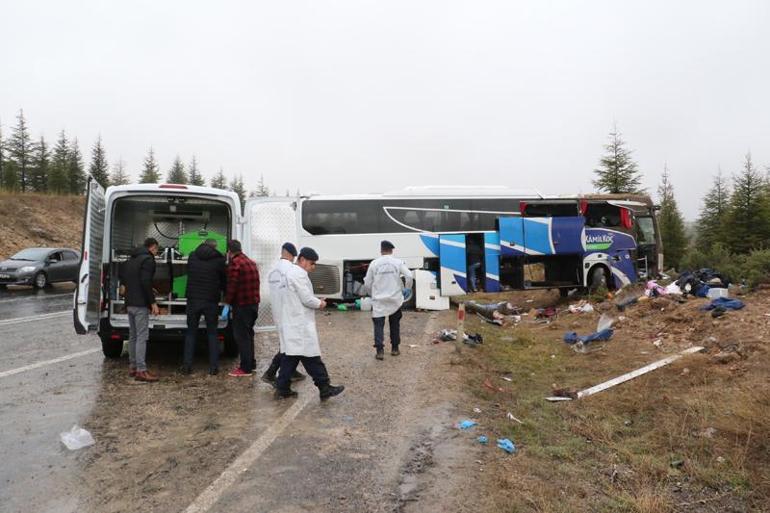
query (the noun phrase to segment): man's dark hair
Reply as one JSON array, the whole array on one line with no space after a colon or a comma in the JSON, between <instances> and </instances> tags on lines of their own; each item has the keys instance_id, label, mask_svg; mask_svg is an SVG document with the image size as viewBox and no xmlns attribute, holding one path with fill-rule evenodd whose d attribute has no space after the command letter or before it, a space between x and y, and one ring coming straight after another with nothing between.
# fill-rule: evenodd
<instances>
[{"instance_id":1,"label":"man's dark hair","mask_svg":"<svg viewBox=\"0 0 770 513\"><path fill-rule=\"evenodd\" d=\"M242 247L240 241L236 240L232 239L234 240L229 240L227 246L228 250L232 253L237 253L242 251Z\"/></svg>"},{"instance_id":2,"label":"man's dark hair","mask_svg":"<svg viewBox=\"0 0 770 513\"><path fill-rule=\"evenodd\" d=\"M153 246L159 246L159 245L158 241L154 238L150 237L145 239L144 244L143 244L145 248L149 248Z\"/></svg>"},{"instance_id":3,"label":"man's dark hair","mask_svg":"<svg viewBox=\"0 0 770 513\"><path fill-rule=\"evenodd\" d=\"M207 239L203 242L207 245L215 249L217 248L217 241L214 239Z\"/></svg>"}]
</instances>

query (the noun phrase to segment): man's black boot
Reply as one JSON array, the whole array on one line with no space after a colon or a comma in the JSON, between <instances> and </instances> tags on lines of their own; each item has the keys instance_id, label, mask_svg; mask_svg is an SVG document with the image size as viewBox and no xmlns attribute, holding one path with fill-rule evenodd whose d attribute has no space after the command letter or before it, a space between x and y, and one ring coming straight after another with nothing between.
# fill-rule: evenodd
<instances>
[{"instance_id":1,"label":"man's black boot","mask_svg":"<svg viewBox=\"0 0 770 513\"><path fill-rule=\"evenodd\" d=\"M338 395L344 391L345 387L342 385L337 386L328 384L323 386L319 387L320 399L324 401L331 397Z\"/></svg>"},{"instance_id":2,"label":"man's black boot","mask_svg":"<svg viewBox=\"0 0 770 513\"><path fill-rule=\"evenodd\" d=\"M275 389L275 397L278 399L290 398L298 396L298 394L296 391L289 389L283 390L279 389Z\"/></svg>"},{"instance_id":3,"label":"man's black boot","mask_svg":"<svg viewBox=\"0 0 770 513\"><path fill-rule=\"evenodd\" d=\"M398 346L394 346L391 350L391 355L394 356L399 356L400 354L400 352Z\"/></svg>"},{"instance_id":4,"label":"man's black boot","mask_svg":"<svg viewBox=\"0 0 770 513\"><path fill-rule=\"evenodd\" d=\"M376 356L375 356L377 360L383 360L384 358L384 349L382 348L377 348L376 352Z\"/></svg>"},{"instance_id":5,"label":"man's black boot","mask_svg":"<svg viewBox=\"0 0 770 513\"><path fill-rule=\"evenodd\" d=\"M292 373L290 380L293 382L301 381L307 378L305 375L296 370Z\"/></svg>"}]
</instances>

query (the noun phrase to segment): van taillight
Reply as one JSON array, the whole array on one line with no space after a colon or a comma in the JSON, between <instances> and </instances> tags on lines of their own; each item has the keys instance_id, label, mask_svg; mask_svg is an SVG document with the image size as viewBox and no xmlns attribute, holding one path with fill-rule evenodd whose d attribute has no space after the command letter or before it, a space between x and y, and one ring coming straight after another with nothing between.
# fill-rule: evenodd
<instances>
[{"instance_id":1,"label":"van taillight","mask_svg":"<svg viewBox=\"0 0 770 513\"><path fill-rule=\"evenodd\" d=\"M120 334L115 332L113 332L110 337L111 340L121 340L122 338Z\"/></svg>"}]
</instances>

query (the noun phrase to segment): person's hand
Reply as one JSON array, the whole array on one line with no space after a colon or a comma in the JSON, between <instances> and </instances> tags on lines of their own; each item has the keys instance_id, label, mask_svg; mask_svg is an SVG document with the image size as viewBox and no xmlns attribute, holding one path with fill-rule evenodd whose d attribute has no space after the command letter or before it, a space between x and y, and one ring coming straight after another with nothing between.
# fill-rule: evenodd
<instances>
[{"instance_id":1,"label":"person's hand","mask_svg":"<svg viewBox=\"0 0 770 513\"><path fill-rule=\"evenodd\" d=\"M157 304L153 303L151 306L151 314L155 316L159 315L159 308Z\"/></svg>"},{"instance_id":2,"label":"person's hand","mask_svg":"<svg viewBox=\"0 0 770 513\"><path fill-rule=\"evenodd\" d=\"M322 309L326 308L327 304L327 302L323 299L321 299L320 301L319 309Z\"/></svg>"}]
</instances>

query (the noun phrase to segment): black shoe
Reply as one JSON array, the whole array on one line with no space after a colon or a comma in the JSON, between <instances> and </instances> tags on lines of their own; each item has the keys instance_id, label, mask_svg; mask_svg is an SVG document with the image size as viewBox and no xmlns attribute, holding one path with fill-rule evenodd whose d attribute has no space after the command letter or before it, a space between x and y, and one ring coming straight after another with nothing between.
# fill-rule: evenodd
<instances>
[{"instance_id":1,"label":"black shoe","mask_svg":"<svg viewBox=\"0 0 770 513\"><path fill-rule=\"evenodd\" d=\"M192 372L191 366L183 365L179 367L178 372L183 375L190 375Z\"/></svg>"},{"instance_id":2,"label":"black shoe","mask_svg":"<svg viewBox=\"0 0 770 513\"><path fill-rule=\"evenodd\" d=\"M213 375L218 375L219 371L219 369L217 368L213 368L209 370L209 375L215 376Z\"/></svg>"},{"instance_id":3,"label":"black shoe","mask_svg":"<svg viewBox=\"0 0 770 513\"><path fill-rule=\"evenodd\" d=\"M268 370L261 376L261 380L266 383L271 384L269 385L275 386L277 379L276 380L276 375L274 372L270 372L270 370Z\"/></svg>"},{"instance_id":4,"label":"black shoe","mask_svg":"<svg viewBox=\"0 0 770 513\"><path fill-rule=\"evenodd\" d=\"M382 349L377 349L376 354L376 356L375 356L377 360L383 360L384 358L384 350Z\"/></svg>"},{"instance_id":5,"label":"black shoe","mask_svg":"<svg viewBox=\"0 0 770 513\"><path fill-rule=\"evenodd\" d=\"M290 380L293 382L301 381L306 379L306 376L298 371L295 370L292 374Z\"/></svg>"},{"instance_id":6,"label":"black shoe","mask_svg":"<svg viewBox=\"0 0 770 513\"><path fill-rule=\"evenodd\" d=\"M331 397L338 395L344 391L345 387L342 385L337 386L331 385L327 385L320 387L320 397L321 401L324 401Z\"/></svg>"},{"instance_id":7,"label":"black shoe","mask_svg":"<svg viewBox=\"0 0 770 513\"><path fill-rule=\"evenodd\" d=\"M286 390L282 390L276 389L274 393L276 399L282 399L296 397L299 395L296 391L290 389Z\"/></svg>"},{"instance_id":8,"label":"black shoe","mask_svg":"<svg viewBox=\"0 0 770 513\"><path fill-rule=\"evenodd\" d=\"M398 348L392 348L391 352L391 356L399 356L400 354L400 352Z\"/></svg>"}]
</instances>

